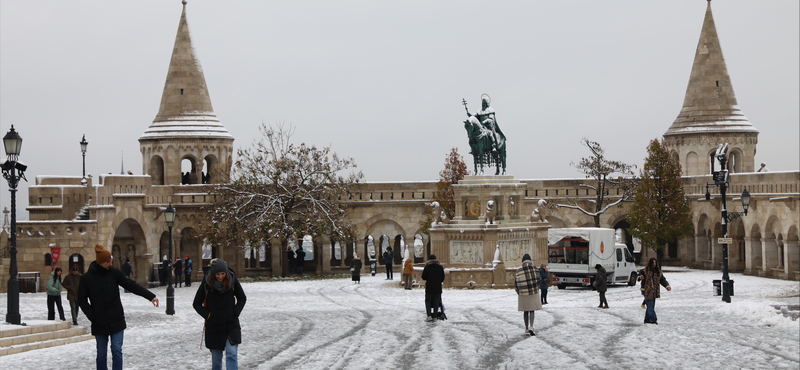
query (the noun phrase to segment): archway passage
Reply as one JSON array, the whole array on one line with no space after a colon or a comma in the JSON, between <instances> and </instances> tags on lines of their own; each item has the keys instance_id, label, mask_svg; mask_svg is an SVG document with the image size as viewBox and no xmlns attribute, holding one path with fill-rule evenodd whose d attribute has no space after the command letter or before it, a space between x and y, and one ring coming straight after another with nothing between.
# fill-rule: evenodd
<instances>
[{"instance_id":1,"label":"archway passage","mask_svg":"<svg viewBox=\"0 0 800 370\"><path fill-rule=\"evenodd\" d=\"M142 227L136 220L129 218L121 222L114 233L112 248L112 254L114 258L114 266L119 267L128 259L132 268L131 278L141 285L146 285L148 278L147 270L152 270L149 264L140 264L137 257L147 252L147 247L145 235Z\"/></svg>"}]
</instances>

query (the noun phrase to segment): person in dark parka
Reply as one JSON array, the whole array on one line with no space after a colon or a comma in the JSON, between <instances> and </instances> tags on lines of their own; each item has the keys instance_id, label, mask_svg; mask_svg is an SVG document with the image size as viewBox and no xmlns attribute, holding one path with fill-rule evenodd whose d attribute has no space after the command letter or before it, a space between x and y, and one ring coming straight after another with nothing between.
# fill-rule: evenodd
<instances>
[{"instance_id":1,"label":"person in dark parka","mask_svg":"<svg viewBox=\"0 0 800 370\"><path fill-rule=\"evenodd\" d=\"M239 317L246 303L246 296L240 284L233 271L228 268L226 262L221 259L213 259L206 274L195 295L193 306L197 313L205 319L205 337L206 347L212 351L212 369L221 369L222 363L222 351L226 352L226 369L238 369L238 346L242 341L242 337Z\"/></svg>"},{"instance_id":2,"label":"person in dark parka","mask_svg":"<svg viewBox=\"0 0 800 370\"><path fill-rule=\"evenodd\" d=\"M438 318L438 311L441 305L442 285L445 278L445 272L435 255L430 255L423 270L421 278L426 281L425 294L425 298L427 321L433 321Z\"/></svg>"},{"instance_id":3,"label":"person in dark parka","mask_svg":"<svg viewBox=\"0 0 800 370\"><path fill-rule=\"evenodd\" d=\"M386 251L383 253L384 263L386 271L387 276L386 280L393 280L393 264L394 254L391 248L392 247L387 247Z\"/></svg>"},{"instance_id":4,"label":"person in dark parka","mask_svg":"<svg viewBox=\"0 0 800 370\"><path fill-rule=\"evenodd\" d=\"M96 361L97 369L107 369L107 352L109 337L111 345L113 369L122 369L123 362L122 353L122 346L126 324L123 307L120 299L119 286L152 302L156 308L160 304L155 294L144 288L125 276L120 270L112 266L112 256L110 252L100 245L95 245L96 261L91 263L86 273L81 276L78 291L78 302L81 309L91 322L91 334L95 336L97 347L97 354Z\"/></svg>"},{"instance_id":5,"label":"person in dark parka","mask_svg":"<svg viewBox=\"0 0 800 370\"><path fill-rule=\"evenodd\" d=\"M358 256L358 255L354 254L353 259L351 263L351 278L354 283L359 284L360 284L360 275L362 266L362 262Z\"/></svg>"},{"instance_id":6,"label":"person in dark parka","mask_svg":"<svg viewBox=\"0 0 800 370\"><path fill-rule=\"evenodd\" d=\"M303 274L304 264L304 262L306 254L301 246L297 248L296 254L296 258L295 263L298 275L302 275Z\"/></svg>"},{"instance_id":7,"label":"person in dark parka","mask_svg":"<svg viewBox=\"0 0 800 370\"><path fill-rule=\"evenodd\" d=\"M180 287L182 282L183 270L183 265L181 260L180 257L177 257L174 266L174 275L176 279L175 283L175 287Z\"/></svg>"},{"instance_id":8,"label":"person in dark parka","mask_svg":"<svg viewBox=\"0 0 800 370\"><path fill-rule=\"evenodd\" d=\"M596 264L595 268L597 272L597 274L593 285L599 293L600 304L599 304L598 308L609 308L608 303L606 299L605 294L607 290L607 276L605 268L600 264Z\"/></svg>"}]
</instances>

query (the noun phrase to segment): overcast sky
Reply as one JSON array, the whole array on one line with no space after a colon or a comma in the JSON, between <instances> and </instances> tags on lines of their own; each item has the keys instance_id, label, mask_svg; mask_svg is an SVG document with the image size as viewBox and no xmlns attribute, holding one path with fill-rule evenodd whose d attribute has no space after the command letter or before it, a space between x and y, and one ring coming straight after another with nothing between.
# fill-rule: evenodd
<instances>
[{"instance_id":1,"label":"overcast sky","mask_svg":"<svg viewBox=\"0 0 800 370\"><path fill-rule=\"evenodd\" d=\"M609 158L641 165L649 139L662 137L681 109L707 3L701 0L671 1L244 1L230 2L189 0L187 14L193 45L204 71L214 110L222 123L236 139L235 148L251 145L260 124L284 122L296 126L295 141L331 147L338 154L354 158L368 181L435 181L450 148L457 147L472 168L463 120L467 118L460 100L465 97L472 112L478 110L482 92L490 94L499 125L508 138L508 173L522 179L580 177L570 163L590 153L579 143L584 136L603 144ZM119 173L123 153L125 170L143 173L138 140L157 114L181 11L180 1L0 1L0 6L0 133L5 134L12 123L24 139L20 160L27 164L30 182L38 175L81 175L81 134L90 142L86 158L88 174ZM726 0L711 4L729 74L741 109L760 133L756 164L765 161L771 171L800 169L800 59L799 1L760 1ZM23 184L18 199L19 219L27 219L27 184ZM3 180L0 207L9 205L7 185Z\"/></svg>"}]
</instances>

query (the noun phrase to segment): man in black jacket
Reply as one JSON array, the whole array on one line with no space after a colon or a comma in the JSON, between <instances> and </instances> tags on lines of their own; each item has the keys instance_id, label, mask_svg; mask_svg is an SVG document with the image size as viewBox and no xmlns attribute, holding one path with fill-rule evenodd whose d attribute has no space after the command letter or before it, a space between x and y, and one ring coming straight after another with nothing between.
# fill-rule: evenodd
<instances>
[{"instance_id":1,"label":"man in black jacket","mask_svg":"<svg viewBox=\"0 0 800 370\"><path fill-rule=\"evenodd\" d=\"M96 337L97 351L96 363L97 369L107 369L107 352L109 337L111 341L113 369L122 369L123 362L122 353L123 334L126 327L124 312L119 294L119 286L151 301L155 307L159 307L159 301L153 293L137 284L133 280L128 278L119 270L112 266L112 256L110 252L100 245L95 245L96 261L91 263L87 271L81 278L78 291L78 302L81 309L91 322L91 333Z\"/></svg>"},{"instance_id":2,"label":"man in black jacket","mask_svg":"<svg viewBox=\"0 0 800 370\"><path fill-rule=\"evenodd\" d=\"M437 259L435 255L430 255L422 273L422 279L426 281L425 299L427 319L425 320L431 322L438 318L438 311L441 304L442 284L445 277L445 273L443 268Z\"/></svg>"}]
</instances>

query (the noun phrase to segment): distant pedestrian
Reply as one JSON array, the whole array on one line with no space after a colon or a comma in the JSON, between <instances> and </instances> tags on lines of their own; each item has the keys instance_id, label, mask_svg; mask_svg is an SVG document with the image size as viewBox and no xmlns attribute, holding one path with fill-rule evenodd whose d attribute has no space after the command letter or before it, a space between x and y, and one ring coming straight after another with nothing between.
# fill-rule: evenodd
<instances>
[{"instance_id":1,"label":"distant pedestrian","mask_svg":"<svg viewBox=\"0 0 800 370\"><path fill-rule=\"evenodd\" d=\"M72 321L72 325L78 325L77 320L79 306L77 300L79 286L81 275L77 265L74 265L68 275L63 279L62 287L67 290L67 298L70 305Z\"/></svg>"},{"instance_id":2,"label":"distant pedestrian","mask_svg":"<svg viewBox=\"0 0 800 370\"><path fill-rule=\"evenodd\" d=\"M160 272L160 285L163 286L167 284L168 275L171 274L169 260L168 260L166 255L164 255L162 261Z\"/></svg>"},{"instance_id":3,"label":"distant pedestrian","mask_svg":"<svg viewBox=\"0 0 800 370\"><path fill-rule=\"evenodd\" d=\"M393 280L393 258L394 254L391 247L387 247L385 252L383 253L384 263L386 271L387 276L386 280Z\"/></svg>"},{"instance_id":4,"label":"distant pedestrian","mask_svg":"<svg viewBox=\"0 0 800 370\"><path fill-rule=\"evenodd\" d=\"M597 272L595 280L593 283L593 285L599 294L600 303L598 308L609 308L608 303L606 299L605 294L607 290L607 277L605 268L601 264L596 264L595 268Z\"/></svg>"},{"instance_id":5,"label":"distant pedestrian","mask_svg":"<svg viewBox=\"0 0 800 370\"><path fill-rule=\"evenodd\" d=\"M295 253L292 249L291 247L287 247L288 262L289 270L289 274L295 273L296 269L295 264L296 257Z\"/></svg>"},{"instance_id":6,"label":"distant pedestrian","mask_svg":"<svg viewBox=\"0 0 800 370\"><path fill-rule=\"evenodd\" d=\"M549 268L547 263L542 263L539 270L540 276L540 291L541 301L543 305L548 304L547 299L548 289L550 281L548 277Z\"/></svg>"},{"instance_id":7,"label":"distant pedestrian","mask_svg":"<svg viewBox=\"0 0 800 370\"><path fill-rule=\"evenodd\" d=\"M412 290L412 283L413 267L412 258L407 258L404 262L403 274L404 280L404 288L407 290Z\"/></svg>"},{"instance_id":8,"label":"distant pedestrian","mask_svg":"<svg viewBox=\"0 0 800 370\"><path fill-rule=\"evenodd\" d=\"M95 336L97 352L96 363L97 369L107 369L107 352L110 337L113 369L118 370L123 368L123 360L122 347L126 325L123 307L119 295L119 286L124 288L152 302L155 307L159 307L159 300L154 294L123 275L121 271L113 267L112 256L110 252L102 246L95 245L96 260L91 263L87 271L81 278L78 293L78 301L81 309L91 322L91 334Z\"/></svg>"},{"instance_id":9,"label":"distant pedestrian","mask_svg":"<svg viewBox=\"0 0 800 370\"><path fill-rule=\"evenodd\" d=\"M121 266L121 270L123 274L126 278L131 279L132 269L129 258L126 257L125 263ZM126 288L124 291L125 293L129 293L129 292Z\"/></svg>"},{"instance_id":10,"label":"distant pedestrian","mask_svg":"<svg viewBox=\"0 0 800 370\"><path fill-rule=\"evenodd\" d=\"M525 333L531 336L535 336L534 327L535 311L543 309L539 293L540 279L540 273L535 267L529 254L525 254L522 259L522 266L516 271L514 283L515 283L515 289L518 295L518 311L524 311L523 317L526 329Z\"/></svg>"},{"instance_id":11,"label":"distant pedestrian","mask_svg":"<svg viewBox=\"0 0 800 370\"><path fill-rule=\"evenodd\" d=\"M175 285L176 287L180 287L182 283L183 277L183 265L181 260L180 257L176 257L176 260L174 266L174 275L176 279Z\"/></svg>"},{"instance_id":12,"label":"distant pedestrian","mask_svg":"<svg viewBox=\"0 0 800 370\"><path fill-rule=\"evenodd\" d=\"M238 346L242 341L242 333L239 318L247 299L242 287L233 272L222 259L212 259L208 271L198 289L194 298L193 306L197 313L206 320L204 326L206 347L212 352L212 370L222 369L222 355L225 350L225 361L227 370L238 369Z\"/></svg>"},{"instance_id":13,"label":"distant pedestrian","mask_svg":"<svg viewBox=\"0 0 800 370\"><path fill-rule=\"evenodd\" d=\"M360 275L362 266L362 262L358 256L358 255L354 254L353 259L351 263L351 269L350 267L352 281L356 284L360 284Z\"/></svg>"},{"instance_id":14,"label":"distant pedestrian","mask_svg":"<svg viewBox=\"0 0 800 370\"><path fill-rule=\"evenodd\" d=\"M62 270L60 267L56 267L52 273L51 271L51 276L46 285L47 304L48 312L48 320L55 320L55 312L54 305L58 309L60 320L65 321L65 317L61 299L62 283Z\"/></svg>"},{"instance_id":15,"label":"distant pedestrian","mask_svg":"<svg viewBox=\"0 0 800 370\"><path fill-rule=\"evenodd\" d=\"M431 322L439 318L439 310L441 305L442 285L445 278L445 272L439 261L437 260L435 255L431 254L429 257L423 270L421 278L426 281L425 296L426 313L427 317L426 321Z\"/></svg>"},{"instance_id":16,"label":"distant pedestrian","mask_svg":"<svg viewBox=\"0 0 800 370\"><path fill-rule=\"evenodd\" d=\"M645 268L639 271L639 280L643 281L643 285L645 297L646 312L645 315L644 323L657 324L657 316L654 308L655 306L655 300L660 297L660 286L664 286L669 291L671 291L671 287L665 278L656 259L652 257Z\"/></svg>"},{"instance_id":17,"label":"distant pedestrian","mask_svg":"<svg viewBox=\"0 0 800 370\"><path fill-rule=\"evenodd\" d=\"M185 259L183 265L185 284L186 288L191 286L192 261L192 260L188 254L186 256L185 254Z\"/></svg>"},{"instance_id":18,"label":"distant pedestrian","mask_svg":"<svg viewBox=\"0 0 800 370\"><path fill-rule=\"evenodd\" d=\"M296 257L295 262L297 270L297 273L302 276L304 267L304 262L306 254L303 250L302 246L299 246L296 252Z\"/></svg>"}]
</instances>

